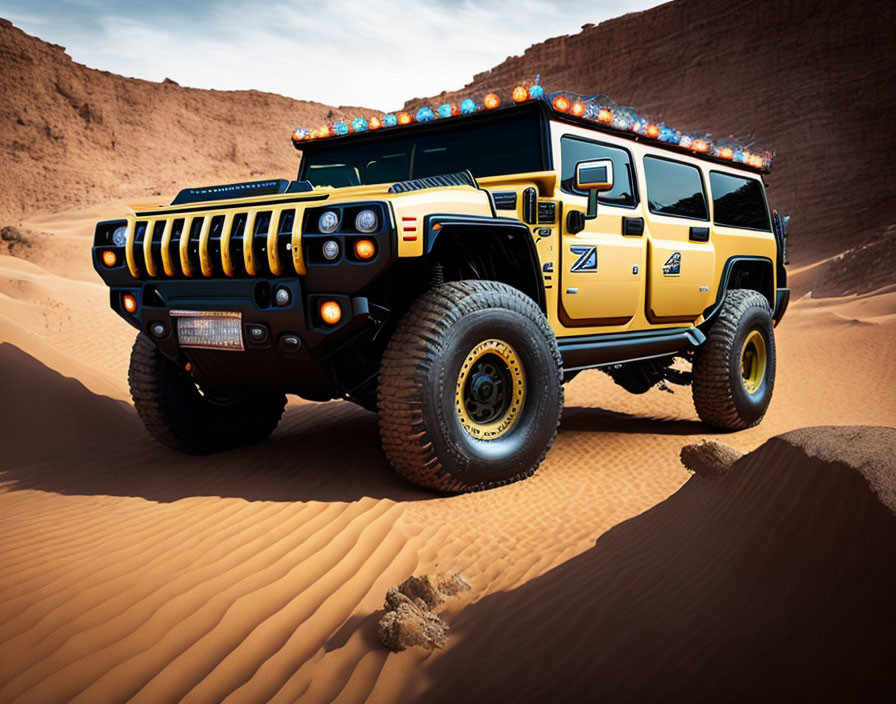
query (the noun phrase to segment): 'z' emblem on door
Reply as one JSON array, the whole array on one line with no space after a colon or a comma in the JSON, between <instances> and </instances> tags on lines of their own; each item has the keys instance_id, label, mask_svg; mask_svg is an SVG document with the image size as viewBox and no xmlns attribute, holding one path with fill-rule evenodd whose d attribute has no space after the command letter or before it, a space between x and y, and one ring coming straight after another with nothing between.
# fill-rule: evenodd
<instances>
[{"instance_id":1,"label":"'z' emblem on door","mask_svg":"<svg viewBox=\"0 0 896 704\"><path fill-rule=\"evenodd\" d=\"M680 276L681 260L681 255L679 252L675 252L667 259L663 266L663 276Z\"/></svg>"},{"instance_id":2,"label":"'z' emblem on door","mask_svg":"<svg viewBox=\"0 0 896 704\"><path fill-rule=\"evenodd\" d=\"M577 255L578 257L571 267L570 272L597 272L597 255L596 246L570 246L571 253Z\"/></svg>"}]
</instances>

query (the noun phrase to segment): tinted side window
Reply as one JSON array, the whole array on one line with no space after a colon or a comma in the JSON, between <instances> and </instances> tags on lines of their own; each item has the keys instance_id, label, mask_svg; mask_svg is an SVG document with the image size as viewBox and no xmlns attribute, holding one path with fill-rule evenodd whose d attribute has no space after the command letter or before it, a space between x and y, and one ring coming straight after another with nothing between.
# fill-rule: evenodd
<instances>
[{"instance_id":1,"label":"tinted side window","mask_svg":"<svg viewBox=\"0 0 896 704\"><path fill-rule=\"evenodd\" d=\"M561 140L562 163L561 168L561 186L564 191L582 195L588 194L575 188L575 168L577 163L593 159L608 158L612 160L614 168L614 189L599 194L598 198L600 202L612 205L631 206L635 205L631 160L625 150L567 136L563 136Z\"/></svg>"},{"instance_id":2,"label":"tinted side window","mask_svg":"<svg viewBox=\"0 0 896 704\"><path fill-rule=\"evenodd\" d=\"M647 156L644 161L649 208L652 213L704 220L708 220L708 210L699 169L683 163Z\"/></svg>"},{"instance_id":3,"label":"tinted side window","mask_svg":"<svg viewBox=\"0 0 896 704\"><path fill-rule=\"evenodd\" d=\"M762 186L758 180L734 176L718 172L710 172L710 184L714 207L714 222L719 225L770 231L770 223Z\"/></svg>"}]
</instances>

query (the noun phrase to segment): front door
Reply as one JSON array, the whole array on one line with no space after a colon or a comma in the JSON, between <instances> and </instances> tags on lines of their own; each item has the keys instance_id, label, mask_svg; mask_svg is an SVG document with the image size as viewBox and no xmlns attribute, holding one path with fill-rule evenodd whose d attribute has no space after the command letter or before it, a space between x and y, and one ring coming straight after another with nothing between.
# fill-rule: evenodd
<instances>
[{"instance_id":1,"label":"front door","mask_svg":"<svg viewBox=\"0 0 896 704\"><path fill-rule=\"evenodd\" d=\"M564 205L559 270L560 288L559 318L564 325L572 327L626 324L637 312L642 300L645 277L645 242L643 234L643 219L634 183L631 155L625 149L578 136L564 135L561 139L561 187ZM609 157L613 162L614 188L599 195L597 217L584 220L584 229L577 232L569 230L570 212L586 213L588 195L575 189L575 166L578 162Z\"/></svg>"}]
</instances>

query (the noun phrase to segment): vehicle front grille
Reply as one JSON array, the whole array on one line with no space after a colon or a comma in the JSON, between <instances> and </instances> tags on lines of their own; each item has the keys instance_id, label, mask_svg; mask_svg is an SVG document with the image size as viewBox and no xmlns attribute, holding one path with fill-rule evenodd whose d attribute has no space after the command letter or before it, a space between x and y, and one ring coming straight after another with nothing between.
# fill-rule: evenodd
<instances>
[{"instance_id":1,"label":"vehicle front grille","mask_svg":"<svg viewBox=\"0 0 896 704\"><path fill-rule=\"evenodd\" d=\"M296 218L296 208L283 207L232 212L218 212L138 218L129 222L126 255L128 269L135 278L165 278L260 277L305 274L305 266L301 250L301 218Z\"/></svg>"}]
</instances>

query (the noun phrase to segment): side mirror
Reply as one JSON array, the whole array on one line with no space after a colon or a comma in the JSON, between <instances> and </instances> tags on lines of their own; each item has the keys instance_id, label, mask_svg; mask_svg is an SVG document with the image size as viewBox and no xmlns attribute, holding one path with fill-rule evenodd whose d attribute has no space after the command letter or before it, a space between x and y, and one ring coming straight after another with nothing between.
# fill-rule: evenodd
<instances>
[{"instance_id":1,"label":"side mirror","mask_svg":"<svg viewBox=\"0 0 896 704\"><path fill-rule=\"evenodd\" d=\"M579 162L576 166L575 175L575 183L577 190L588 191L588 201L587 218L594 218L597 214L597 193L611 190L614 185L613 163L611 159L597 159Z\"/></svg>"}]
</instances>

